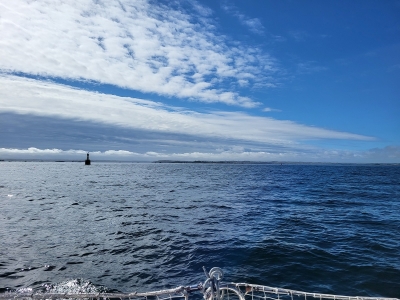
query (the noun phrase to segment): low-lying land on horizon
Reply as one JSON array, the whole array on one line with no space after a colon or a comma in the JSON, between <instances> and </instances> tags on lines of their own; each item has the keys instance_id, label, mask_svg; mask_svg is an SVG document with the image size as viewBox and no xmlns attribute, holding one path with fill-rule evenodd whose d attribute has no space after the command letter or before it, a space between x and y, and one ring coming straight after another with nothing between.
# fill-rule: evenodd
<instances>
[{"instance_id":1,"label":"low-lying land on horizon","mask_svg":"<svg viewBox=\"0 0 400 300\"><path fill-rule=\"evenodd\" d=\"M292 161L228 161L230 160L225 161L191 160L192 161L176 160L168 160L146 161L133 161L111 160L91 160L92 164L101 163L156 163L163 164L167 163L178 164L254 164L285 165L396 165L394 166L400 165L400 163L360 163L338 162L314 162ZM72 163L83 163L84 165L85 160L63 160L41 159L0 159L0 162L41 162Z\"/></svg>"}]
</instances>

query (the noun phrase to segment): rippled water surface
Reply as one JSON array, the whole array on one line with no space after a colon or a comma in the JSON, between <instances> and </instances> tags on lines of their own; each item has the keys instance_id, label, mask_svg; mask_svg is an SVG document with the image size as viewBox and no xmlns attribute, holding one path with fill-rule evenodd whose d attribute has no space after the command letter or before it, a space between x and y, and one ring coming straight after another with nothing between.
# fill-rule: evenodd
<instances>
[{"instance_id":1,"label":"rippled water surface","mask_svg":"<svg viewBox=\"0 0 400 300\"><path fill-rule=\"evenodd\" d=\"M0 162L0 290L28 288L39 289L46 285L75 280L88 280L95 285L126 292L137 290L142 291L193 284L204 281L202 266L223 268L226 281L255 283L323 293L396 297L400 297L400 166L279 165L113 163L93 163L90 167L79 163L64 163Z\"/></svg>"}]
</instances>

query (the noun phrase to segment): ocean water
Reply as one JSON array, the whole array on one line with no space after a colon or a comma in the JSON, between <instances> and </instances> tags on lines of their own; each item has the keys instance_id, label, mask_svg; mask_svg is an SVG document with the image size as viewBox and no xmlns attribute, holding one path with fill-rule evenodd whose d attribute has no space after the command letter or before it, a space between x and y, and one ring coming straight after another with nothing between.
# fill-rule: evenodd
<instances>
[{"instance_id":1,"label":"ocean water","mask_svg":"<svg viewBox=\"0 0 400 300\"><path fill-rule=\"evenodd\" d=\"M94 287L123 292L144 291L194 284L205 281L202 268L221 267L224 271L226 281L245 282L323 293L368 296L400 297L400 166L386 165L285 165L240 164L106 163L92 162L91 166L69 162L0 162L0 292L30 288L36 290L68 281L90 281Z\"/></svg>"}]
</instances>

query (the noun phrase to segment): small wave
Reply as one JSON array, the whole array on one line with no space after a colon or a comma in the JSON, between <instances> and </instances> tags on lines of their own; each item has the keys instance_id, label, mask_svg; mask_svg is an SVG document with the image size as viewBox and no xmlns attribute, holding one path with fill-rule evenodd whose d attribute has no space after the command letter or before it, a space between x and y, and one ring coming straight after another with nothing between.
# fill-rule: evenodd
<instances>
[{"instance_id":1,"label":"small wave","mask_svg":"<svg viewBox=\"0 0 400 300\"><path fill-rule=\"evenodd\" d=\"M51 271L55 269L57 267L55 266L49 265L45 265L44 267L44 271Z\"/></svg>"}]
</instances>

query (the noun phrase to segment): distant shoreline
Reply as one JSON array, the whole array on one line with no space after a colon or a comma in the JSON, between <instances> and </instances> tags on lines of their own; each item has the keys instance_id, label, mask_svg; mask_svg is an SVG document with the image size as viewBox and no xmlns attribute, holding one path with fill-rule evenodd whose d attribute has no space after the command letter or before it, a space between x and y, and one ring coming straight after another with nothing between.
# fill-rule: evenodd
<instances>
[{"instance_id":1,"label":"distant shoreline","mask_svg":"<svg viewBox=\"0 0 400 300\"><path fill-rule=\"evenodd\" d=\"M191 161L168 160L160 160L158 161L154 161L154 163L170 163L177 164L181 163L185 164L189 163L193 164L250 164L271 165L400 165L400 163L350 163L328 162L304 162L278 161L197 161L199 160Z\"/></svg>"},{"instance_id":2,"label":"distant shoreline","mask_svg":"<svg viewBox=\"0 0 400 300\"><path fill-rule=\"evenodd\" d=\"M93 162L93 164L100 163L141 163L176 164L226 164L239 165L243 164L264 165L369 165L374 166L382 165L399 166L400 163L357 163L323 162L308 162L274 161L218 161L196 160L191 161L171 160L144 161L128 161L106 160L98 160ZM29 162L60 163L80 163L84 164L85 160L63 160L29 159L0 159L0 162Z\"/></svg>"}]
</instances>

